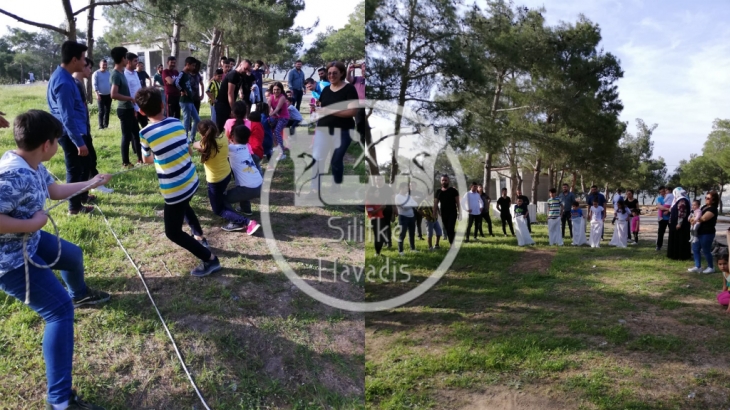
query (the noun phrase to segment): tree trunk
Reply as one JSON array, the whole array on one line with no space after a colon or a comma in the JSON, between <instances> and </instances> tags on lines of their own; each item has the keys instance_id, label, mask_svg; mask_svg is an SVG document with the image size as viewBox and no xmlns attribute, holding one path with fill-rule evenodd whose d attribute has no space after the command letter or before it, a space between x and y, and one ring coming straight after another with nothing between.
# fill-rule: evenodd
<instances>
[{"instance_id":1,"label":"tree trunk","mask_svg":"<svg viewBox=\"0 0 730 410\"><path fill-rule=\"evenodd\" d=\"M537 204L537 199L539 182L541 170L541 164L542 160L538 157L533 169L533 179L531 191L531 199L533 204Z\"/></svg>"},{"instance_id":2,"label":"tree trunk","mask_svg":"<svg viewBox=\"0 0 730 410\"><path fill-rule=\"evenodd\" d=\"M207 65L207 70L208 78L211 79L214 77L217 68L217 64L216 64L219 59L219 52L220 42L223 34L222 30L217 27L213 27L213 33L210 45L208 58Z\"/></svg>"},{"instance_id":3,"label":"tree trunk","mask_svg":"<svg viewBox=\"0 0 730 410\"><path fill-rule=\"evenodd\" d=\"M181 33L181 25L179 21L173 21L173 30L170 47L171 51L171 55L178 59L179 55L179 45Z\"/></svg>"},{"instance_id":4,"label":"tree trunk","mask_svg":"<svg viewBox=\"0 0 730 410\"><path fill-rule=\"evenodd\" d=\"M575 189L577 182L577 173L578 172L574 171L572 173L572 182L570 190L571 192L575 193Z\"/></svg>"},{"instance_id":5,"label":"tree trunk","mask_svg":"<svg viewBox=\"0 0 730 410\"><path fill-rule=\"evenodd\" d=\"M313 70L312 74L308 77L311 78L313 78L314 74L317 73L318 68L316 66Z\"/></svg>"},{"instance_id":6,"label":"tree trunk","mask_svg":"<svg viewBox=\"0 0 730 410\"><path fill-rule=\"evenodd\" d=\"M548 169L548 182L551 186L553 184L554 174L555 174L554 169L552 165L550 165ZM552 186L547 187L550 188L552 188Z\"/></svg>"},{"instance_id":7,"label":"tree trunk","mask_svg":"<svg viewBox=\"0 0 730 410\"><path fill-rule=\"evenodd\" d=\"M563 168L560 172L559 180L556 183L554 187L555 188L557 189L562 186L565 170Z\"/></svg>"},{"instance_id":8,"label":"tree trunk","mask_svg":"<svg viewBox=\"0 0 730 410\"><path fill-rule=\"evenodd\" d=\"M492 158L492 154L488 152L485 154L484 171L484 177L483 186L488 196L489 194L489 187L491 183L491 174ZM496 188L495 187L496 196L500 192L496 192Z\"/></svg>"},{"instance_id":9,"label":"tree trunk","mask_svg":"<svg viewBox=\"0 0 730 410\"><path fill-rule=\"evenodd\" d=\"M605 187L605 194L607 202L611 202L611 200L609 196L609 184L610 183L606 182Z\"/></svg>"},{"instance_id":10,"label":"tree trunk","mask_svg":"<svg viewBox=\"0 0 730 410\"><path fill-rule=\"evenodd\" d=\"M401 71L400 86L398 98L398 107L404 107L406 100L406 92L410 84L410 80L409 75L411 66L412 54L412 43L415 39L414 30L414 20L418 4L418 0L412 0L410 3L410 13L406 37L405 59L403 67ZM402 117L400 109L395 118L394 136L392 153L391 158L390 184L394 183L395 178L399 171L398 160L399 143L400 137L400 132L402 121Z\"/></svg>"},{"instance_id":11,"label":"tree trunk","mask_svg":"<svg viewBox=\"0 0 730 410\"><path fill-rule=\"evenodd\" d=\"M76 26L76 22L71 5L71 0L62 0L64 11L66 17L66 21L68 26L66 35L68 40L73 41L77 40Z\"/></svg>"},{"instance_id":12,"label":"tree trunk","mask_svg":"<svg viewBox=\"0 0 730 410\"><path fill-rule=\"evenodd\" d=\"M581 194L584 195L585 195L586 192L585 185L582 173L580 175L581 190Z\"/></svg>"},{"instance_id":13,"label":"tree trunk","mask_svg":"<svg viewBox=\"0 0 730 410\"><path fill-rule=\"evenodd\" d=\"M506 75L506 70L502 70L502 71L498 73L497 83L493 100L491 108L491 116L493 121L495 120L495 116L497 108L499 98L501 94L504 76ZM485 156L484 177L483 186L486 187L491 183L492 152L487 152ZM495 191L495 193L497 196L501 193ZM489 191L486 192L489 194Z\"/></svg>"},{"instance_id":14,"label":"tree trunk","mask_svg":"<svg viewBox=\"0 0 730 410\"><path fill-rule=\"evenodd\" d=\"M90 60L94 60L93 54L94 44L93 28L94 24L95 0L89 0L89 8L87 14L87 23L86 44L88 48L87 52L87 56ZM86 98L87 104L93 102L94 100L92 97L92 78L87 78L85 82L86 86Z\"/></svg>"},{"instance_id":15,"label":"tree trunk","mask_svg":"<svg viewBox=\"0 0 730 410\"><path fill-rule=\"evenodd\" d=\"M521 187L518 186L519 172L517 165L516 150L516 145L514 140L511 140L509 147L509 155L510 177L510 183L511 187L510 192L511 201L516 203L516 190Z\"/></svg>"}]
</instances>

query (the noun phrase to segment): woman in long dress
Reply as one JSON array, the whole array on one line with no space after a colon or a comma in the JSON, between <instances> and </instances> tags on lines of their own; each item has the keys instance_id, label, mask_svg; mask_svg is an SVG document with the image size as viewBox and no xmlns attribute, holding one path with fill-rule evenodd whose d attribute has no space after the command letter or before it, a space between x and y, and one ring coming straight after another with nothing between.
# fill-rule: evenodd
<instances>
[{"instance_id":1,"label":"woman in long dress","mask_svg":"<svg viewBox=\"0 0 730 410\"><path fill-rule=\"evenodd\" d=\"M609 245L623 248L627 247L628 240L628 236L627 232L629 231L628 222L631 214L623 200L619 200L616 205L615 213L613 222L614 224L614 230L612 239Z\"/></svg>"},{"instance_id":2,"label":"woman in long dress","mask_svg":"<svg viewBox=\"0 0 730 410\"><path fill-rule=\"evenodd\" d=\"M691 226L688 219L690 212L690 204L689 200L686 196L686 192L682 187L678 187L673 190L674 199L671 206L670 219L668 227L669 234L668 241L667 257L674 260L691 260L691 254L690 231Z\"/></svg>"}]
</instances>

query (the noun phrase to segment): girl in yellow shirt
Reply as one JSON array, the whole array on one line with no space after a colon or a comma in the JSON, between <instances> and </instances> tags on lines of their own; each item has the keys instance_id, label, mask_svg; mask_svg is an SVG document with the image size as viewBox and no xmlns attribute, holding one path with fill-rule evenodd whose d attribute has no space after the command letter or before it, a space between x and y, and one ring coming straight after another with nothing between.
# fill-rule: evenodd
<instances>
[{"instance_id":1,"label":"girl in yellow shirt","mask_svg":"<svg viewBox=\"0 0 730 410\"><path fill-rule=\"evenodd\" d=\"M235 212L225 198L225 193L231 178L231 169L228 159L228 142L224 136L220 135L215 123L210 120L203 120L198 124L197 131L201 136L201 140L194 143L193 147L201 154L201 161L204 165L208 190L208 195L213 212L230 222L221 229L227 231L233 231L248 230L249 224L256 223Z\"/></svg>"}]
</instances>

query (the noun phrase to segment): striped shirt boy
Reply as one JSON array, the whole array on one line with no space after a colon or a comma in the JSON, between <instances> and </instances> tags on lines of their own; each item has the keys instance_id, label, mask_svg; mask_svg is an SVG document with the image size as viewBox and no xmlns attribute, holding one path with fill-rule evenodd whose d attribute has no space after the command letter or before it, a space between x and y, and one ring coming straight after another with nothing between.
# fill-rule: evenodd
<instances>
[{"instance_id":1,"label":"striped shirt boy","mask_svg":"<svg viewBox=\"0 0 730 410\"><path fill-rule=\"evenodd\" d=\"M153 155L161 192L166 204L171 205L179 203L191 197L195 192L199 185L197 174L189 153L188 142L183 124L179 119L168 117L160 122L151 124L140 131L140 141L144 157Z\"/></svg>"},{"instance_id":2,"label":"striped shirt boy","mask_svg":"<svg viewBox=\"0 0 730 410\"><path fill-rule=\"evenodd\" d=\"M561 214L560 215L561 207L561 200L557 198L551 198L547 200L548 208L548 217L549 219L560 218Z\"/></svg>"}]
</instances>

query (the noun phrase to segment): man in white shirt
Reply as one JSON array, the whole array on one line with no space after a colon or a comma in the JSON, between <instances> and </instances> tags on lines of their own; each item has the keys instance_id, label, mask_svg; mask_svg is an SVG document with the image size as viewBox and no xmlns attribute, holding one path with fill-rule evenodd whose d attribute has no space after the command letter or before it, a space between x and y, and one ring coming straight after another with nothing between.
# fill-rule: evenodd
<instances>
[{"instance_id":1,"label":"man in white shirt","mask_svg":"<svg viewBox=\"0 0 730 410\"><path fill-rule=\"evenodd\" d=\"M481 224L481 216L484 206L484 204L479 193L477 192L478 184L477 182L473 182L469 191L464 196L462 202L462 207L468 214L468 225L466 233L466 238L465 242L469 243L470 232L473 225L474 227L474 239L477 240L477 229Z\"/></svg>"},{"instance_id":2,"label":"man in white shirt","mask_svg":"<svg viewBox=\"0 0 730 410\"><path fill-rule=\"evenodd\" d=\"M136 70L138 62L138 56L133 53L127 53L127 64L124 71L125 78L128 84L130 95L133 99L138 90L142 88ZM143 115L139 112L139 107L135 102L134 104L135 115L141 129L147 126L148 122L147 117Z\"/></svg>"}]
</instances>

